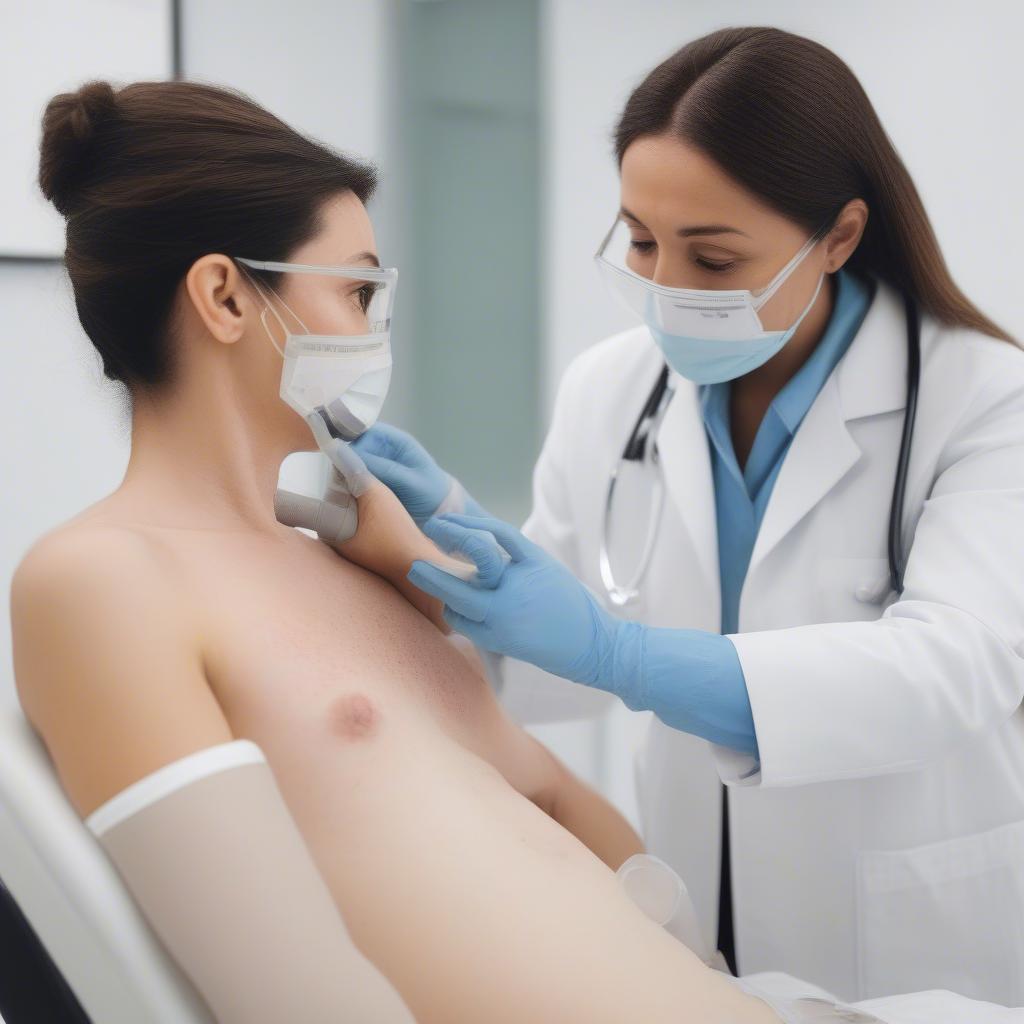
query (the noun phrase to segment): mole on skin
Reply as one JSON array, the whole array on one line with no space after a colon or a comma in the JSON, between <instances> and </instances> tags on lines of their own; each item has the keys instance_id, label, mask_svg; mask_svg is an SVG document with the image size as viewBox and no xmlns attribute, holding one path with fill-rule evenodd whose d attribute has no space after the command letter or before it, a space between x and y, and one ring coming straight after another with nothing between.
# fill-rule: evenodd
<instances>
[{"instance_id":1,"label":"mole on skin","mask_svg":"<svg viewBox=\"0 0 1024 1024\"><path fill-rule=\"evenodd\" d=\"M372 701L362 693L353 693L340 696L330 703L328 710L330 730L344 739L355 740L369 738L376 730L379 715Z\"/></svg>"}]
</instances>

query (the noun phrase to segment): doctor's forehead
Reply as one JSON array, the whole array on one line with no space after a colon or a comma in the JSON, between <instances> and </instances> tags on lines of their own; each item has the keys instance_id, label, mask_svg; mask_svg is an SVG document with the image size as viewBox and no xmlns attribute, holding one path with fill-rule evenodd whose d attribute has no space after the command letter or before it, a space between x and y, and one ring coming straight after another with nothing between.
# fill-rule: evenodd
<instances>
[{"instance_id":1,"label":"doctor's forehead","mask_svg":"<svg viewBox=\"0 0 1024 1024\"><path fill-rule=\"evenodd\" d=\"M692 229L710 226L729 226L751 237L777 228L779 220L784 219L731 177L713 160L697 148L675 137L660 135L642 137L630 144L623 156L621 168L621 205L625 213L651 229L693 232ZM739 233L733 239L743 238Z\"/></svg>"},{"instance_id":2,"label":"doctor's forehead","mask_svg":"<svg viewBox=\"0 0 1024 1024\"><path fill-rule=\"evenodd\" d=\"M324 202L319 211L319 229L314 236L301 245L290 258L291 262L313 264L379 266L373 227L365 206L352 192L346 192L333 197Z\"/></svg>"}]
</instances>

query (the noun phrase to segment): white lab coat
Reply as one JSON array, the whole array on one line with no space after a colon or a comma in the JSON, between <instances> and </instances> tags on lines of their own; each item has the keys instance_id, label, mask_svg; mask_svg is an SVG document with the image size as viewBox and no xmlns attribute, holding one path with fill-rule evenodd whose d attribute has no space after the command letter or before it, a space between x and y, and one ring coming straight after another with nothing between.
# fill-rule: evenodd
<instances>
[{"instance_id":1,"label":"white lab coat","mask_svg":"<svg viewBox=\"0 0 1024 1024\"><path fill-rule=\"evenodd\" d=\"M708 942L716 939L721 779L729 782L736 947L741 972L785 971L850 1000L939 988L1013 1006L1024 1005L1024 572L1024 352L1006 342L923 318L921 384L903 527L910 551L902 599L889 590L886 554L888 518L905 403L906 330L902 301L881 282L863 325L805 416L786 457L764 516L742 593L735 641L749 690L761 764L653 721L637 759L639 799L646 845L687 879ZM523 530L604 598L598 567L599 530L609 477L663 361L644 327L609 338L574 360L561 383L551 428L534 474L534 509ZM657 436L670 494L637 618L651 625L718 630L721 621L714 495L709 455L695 384L673 375L677 391ZM596 714L617 698L510 662L504 666L503 703L522 722Z\"/></svg>"}]
</instances>

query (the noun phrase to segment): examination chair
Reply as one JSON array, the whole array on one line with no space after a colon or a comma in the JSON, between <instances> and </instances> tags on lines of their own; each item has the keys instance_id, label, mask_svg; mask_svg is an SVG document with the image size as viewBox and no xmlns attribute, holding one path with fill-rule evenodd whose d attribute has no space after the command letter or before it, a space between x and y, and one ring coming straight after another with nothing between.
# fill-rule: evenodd
<instances>
[{"instance_id":1,"label":"examination chair","mask_svg":"<svg viewBox=\"0 0 1024 1024\"><path fill-rule=\"evenodd\" d=\"M133 901L115 869L64 794L44 745L18 707L0 707L0 1016L10 1024L217 1024L198 992L171 959Z\"/></svg>"}]
</instances>

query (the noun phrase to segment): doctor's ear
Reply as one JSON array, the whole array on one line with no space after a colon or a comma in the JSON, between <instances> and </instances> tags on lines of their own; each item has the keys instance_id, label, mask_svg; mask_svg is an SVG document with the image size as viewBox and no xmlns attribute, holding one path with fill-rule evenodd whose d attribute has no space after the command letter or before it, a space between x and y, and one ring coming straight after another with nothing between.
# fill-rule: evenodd
<instances>
[{"instance_id":1,"label":"doctor's ear","mask_svg":"<svg viewBox=\"0 0 1024 1024\"><path fill-rule=\"evenodd\" d=\"M865 230L869 213L867 204L859 197L847 202L826 238L827 256L824 270L828 273L833 273L841 268L857 248Z\"/></svg>"},{"instance_id":2,"label":"doctor's ear","mask_svg":"<svg viewBox=\"0 0 1024 1024\"><path fill-rule=\"evenodd\" d=\"M185 278L185 288L195 312L211 335L218 341L229 345L238 341L244 332L247 314L251 317L256 311L251 289L247 289L238 268L230 258L221 254L209 254L198 259L190 268Z\"/></svg>"}]
</instances>

